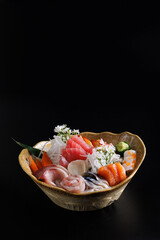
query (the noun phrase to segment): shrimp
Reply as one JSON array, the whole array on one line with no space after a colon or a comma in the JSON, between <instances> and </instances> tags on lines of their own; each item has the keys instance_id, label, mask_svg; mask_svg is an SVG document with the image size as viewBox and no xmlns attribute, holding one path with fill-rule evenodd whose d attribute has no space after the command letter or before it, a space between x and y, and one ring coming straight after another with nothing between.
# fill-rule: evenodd
<instances>
[{"instance_id":1,"label":"shrimp","mask_svg":"<svg viewBox=\"0 0 160 240\"><path fill-rule=\"evenodd\" d=\"M124 167L126 171L133 170L135 166L136 160L136 151L131 149L132 150L128 150L124 152L124 156L123 167Z\"/></svg>"}]
</instances>

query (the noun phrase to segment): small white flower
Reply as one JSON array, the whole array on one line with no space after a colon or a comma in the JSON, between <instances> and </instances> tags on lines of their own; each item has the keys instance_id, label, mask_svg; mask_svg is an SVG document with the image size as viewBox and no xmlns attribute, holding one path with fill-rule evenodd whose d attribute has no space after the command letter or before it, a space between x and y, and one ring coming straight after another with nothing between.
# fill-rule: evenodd
<instances>
[{"instance_id":1,"label":"small white flower","mask_svg":"<svg viewBox=\"0 0 160 240\"><path fill-rule=\"evenodd\" d=\"M105 143L103 139L101 137L100 142L100 144L105 145Z\"/></svg>"},{"instance_id":2,"label":"small white flower","mask_svg":"<svg viewBox=\"0 0 160 240\"><path fill-rule=\"evenodd\" d=\"M58 132L57 133L62 131L62 129L63 129L67 126L64 124L62 125L58 125L54 128L54 132Z\"/></svg>"},{"instance_id":3,"label":"small white flower","mask_svg":"<svg viewBox=\"0 0 160 240\"><path fill-rule=\"evenodd\" d=\"M75 134L75 135L79 134L79 130L75 130L74 128L73 132L69 127L68 129L67 124L62 124L64 125L57 125L54 130L54 132L58 133L57 135L61 137L62 141L66 143L68 139L69 139L71 134Z\"/></svg>"},{"instance_id":4,"label":"small white flower","mask_svg":"<svg viewBox=\"0 0 160 240\"><path fill-rule=\"evenodd\" d=\"M71 131L70 128L66 127L60 131L64 132L62 133L64 133L68 132L70 135Z\"/></svg>"},{"instance_id":5,"label":"small white flower","mask_svg":"<svg viewBox=\"0 0 160 240\"><path fill-rule=\"evenodd\" d=\"M76 134L79 134L80 133L78 129L76 130L75 128L72 132Z\"/></svg>"}]
</instances>

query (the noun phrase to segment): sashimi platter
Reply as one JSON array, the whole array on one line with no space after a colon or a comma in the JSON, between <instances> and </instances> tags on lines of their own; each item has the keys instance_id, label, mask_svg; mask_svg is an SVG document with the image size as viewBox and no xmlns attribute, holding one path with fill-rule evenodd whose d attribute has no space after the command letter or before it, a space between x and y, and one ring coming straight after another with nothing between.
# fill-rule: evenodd
<instances>
[{"instance_id":1,"label":"sashimi platter","mask_svg":"<svg viewBox=\"0 0 160 240\"><path fill-rule=\"evenodd\" d=\"M55 135L48 141L43 141L37 144L33 147L21 143L16 141L19 145L27 150L28 154L25 158L25 163L30 170L31 175L36 178L38 182L42 182L44 185L59 189L74 195L85 195L112 189L121 183L126 181L126 180L134 170L137 163L137 154L136 147L125 140L120 139L116 144L112 142L111 143L109 137L107 142L103 137L97 138L96 134L89 138L87 134L82 134L76 129L72 130L65 124L59 125L54 128Z\"/></svg>"}]
</instances>

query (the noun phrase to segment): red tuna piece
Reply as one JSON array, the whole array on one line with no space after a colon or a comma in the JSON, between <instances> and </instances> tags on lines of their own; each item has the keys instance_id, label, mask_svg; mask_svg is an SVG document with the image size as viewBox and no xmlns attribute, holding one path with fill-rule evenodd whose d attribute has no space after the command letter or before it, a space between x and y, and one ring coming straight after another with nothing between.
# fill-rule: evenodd
<instances>
[{"instance_id":1,"label":"red tuna piece","mask_svg":"<svg viewBox=\"0 0 160 240\"><path fill-rule=\"evenodd\" d=\"M83 140L83 138L79 137L75 135L74 136L73 135L71 139L78 144L88 153L92 154L92 147Z\"/></svg>"},{"instance_id":2,"label":"red tuna piece","mask_svg":"<svg viewBox=\"0 0 160 240\"><path fill-rule=\"evenodd\" d=\"M86 153L84 149L72 148L65 148L67 149L63 149L62 152L62 156L65 157L68 162L69 162L76 160L80 160L78 159L82 160L86 160L87 156L86 158Z\"/></svg>"},{"instance_id":3,"label":"red tuna piece","mask_svg":"<svg viewBox=\"0 0 160 240\"><path fill-rule=\"evenodd\" d=\"M81 146L70 138L70 139L67 140L67 144L66 148L75 148L83 150L82 149L84 150Z\"/></svg>"}]
</instances>

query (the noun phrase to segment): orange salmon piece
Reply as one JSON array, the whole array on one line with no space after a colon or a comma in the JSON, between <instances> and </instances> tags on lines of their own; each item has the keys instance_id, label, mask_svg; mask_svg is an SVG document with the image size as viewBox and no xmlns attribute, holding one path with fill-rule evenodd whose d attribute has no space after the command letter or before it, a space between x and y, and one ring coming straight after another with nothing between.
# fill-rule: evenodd
<instances>
[{"instance_id":1,"label":"orange salmon piece","mask_svg":"<svg viewBox=\"0 0 160 240\"><path fill-rule=\"evenodd\" d=\"M106 166L103 166L99 168L98 171L98 175L99 175L104 178L104 179L108 181L109 185L112 186L116 185L116 181L114 176L111 170Z\"/></svg>"},{"instance_id":2,"label":"orange salmon piece","mask_svg":"<svg viewBox=\"0 0 160 240\"><path fill-rule=\"evenodd\" d=\"M117 185L120 181L120 178L118 173L117 166L114 164L111 164L107 165L107 166L112 173L115 179Z\"/></svg>"},{"instance_id":3,"label":"orange salmon piece","mask_svg":"<svg viewBox=\"0 0 160 240\"><path fill-rule=\"evenodd\" d=\"M125 180L127 176L126 177L126 172L123 166L118 162L116 163L115 164L117 168L117 170L120 180L121 181Z\"/></svg>"}]
</instances>

